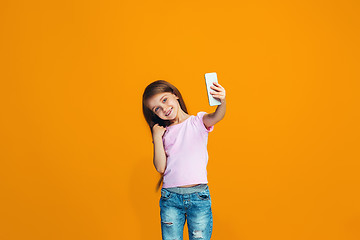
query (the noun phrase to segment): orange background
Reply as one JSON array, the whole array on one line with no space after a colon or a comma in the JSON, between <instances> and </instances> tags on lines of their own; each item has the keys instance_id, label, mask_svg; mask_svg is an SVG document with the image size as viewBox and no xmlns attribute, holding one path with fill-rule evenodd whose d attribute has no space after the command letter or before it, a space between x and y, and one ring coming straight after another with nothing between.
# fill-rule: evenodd
<instances>
[{"instance_id":1,"label":"orange background","mask_svg":"<svg viewBox=\"0 0 360 240\"><path fill-rule=\"evenodd\" d=\"M0 96L1 100L0 187L0 239L67 239L107 239L160 239L159 193L154 190L159 176L152 164L153 149L150 132L141 112L141 99L144 89L150 82L160 79L168 80L181 91L191 116L200 111L213 112L216 108L208 105L204 76L205 72L217 72L220 84L226 89L227 109L226 116L209 135L208 150L209 154L208 175L214 218L213 239L273 240L351 240L360 239L359 152L359 62L359 9L359 1L130 1L2 1L0 5Z\"/></svg>"}]
</instances>

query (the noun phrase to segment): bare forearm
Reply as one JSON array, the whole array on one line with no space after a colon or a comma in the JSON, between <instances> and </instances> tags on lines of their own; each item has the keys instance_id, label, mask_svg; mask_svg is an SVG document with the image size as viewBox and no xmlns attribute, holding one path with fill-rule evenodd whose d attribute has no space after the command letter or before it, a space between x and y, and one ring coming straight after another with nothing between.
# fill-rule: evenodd
<instances>
[{"instance_id":1,"label":"bare forearm","mask_svg":"<svg viewBox=\"0 0 360 240\"><path fill-rule=\"evenodd\" d=\"M204 122L205 126L209 127L215 124L224 118L226 110L226 92L224 88L217 82L212 83L216 86L211 86L211 89L215 91L211 91L212 96L217 99L221 102L221 105L218 105L216 111L213 113L207 114L203 117L205 117Z\"/></svg>"},{"instance_id":2,"label":"bare forearm","mask_svg":"<svg viewBox=\"0 0 360 240\"><path fill-rule=\"evenodd\" d=\"M154 151L153 162L156 169L159 173L164 173L166 166L166 156L163 144L162 139L161 137L155 137L153 140L154 147Z\"/></svg>"},{"instance_id":3,"label":"bare forearm","mask_svg":"<svg viewBox=\"0 0 360 240\"><path fill-rule=\"evenodd\" d=\"M226 110L226 102L224 98L221 105L218 105L218 106L215 112L207 114L204 115L203 120L205 127L208 128L214 125L222 119L224 118Z\"/></svg>"},{"instance_id":4,"label":"bare forearm","mask_svg":"<svg viewBox=\"0 0 360 240\"><path fill-rule=\"evenodd\" d=\"M222 102L222 104L217 106L215 112L208 114L204 120L205 125L208 126L212 126L216 124L218 122L224 118L226 110L226 103L225 98Z\"/></svg>"},{"instance_id":5,"label":"bare forearm","mask_svg":"<svg viewBox=\"0 0 360 240\"><path fill-rule=\"evenodd\" d=\"M224 99L221 104L222 105L218 105L215 112L212 114L213 120L217 122L224 118L226 110L226 100Z\"/></svg>"}]
</instances>

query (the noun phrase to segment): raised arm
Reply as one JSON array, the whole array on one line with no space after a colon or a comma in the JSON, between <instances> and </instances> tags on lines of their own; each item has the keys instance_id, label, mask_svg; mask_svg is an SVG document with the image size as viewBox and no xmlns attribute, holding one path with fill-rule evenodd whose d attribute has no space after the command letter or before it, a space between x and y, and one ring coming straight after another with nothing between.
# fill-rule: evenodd
<instances>
[{"instance_id":1,"label":"raised arm","mask_svg":"<svg viewBox=\"0 0 360 240\"><path fill-rule=\"evenodd\" d=\"M210 92L214 98L218 98L221 103L221 105L218 105L215 112L203 115L203 121L206 128L208 128L214 125L225 117L226 107L225 90L219 83L215 82L214 81L214 85L217 85L209 87L217 91L212 91Z\"/></svg>"}]
</instances>

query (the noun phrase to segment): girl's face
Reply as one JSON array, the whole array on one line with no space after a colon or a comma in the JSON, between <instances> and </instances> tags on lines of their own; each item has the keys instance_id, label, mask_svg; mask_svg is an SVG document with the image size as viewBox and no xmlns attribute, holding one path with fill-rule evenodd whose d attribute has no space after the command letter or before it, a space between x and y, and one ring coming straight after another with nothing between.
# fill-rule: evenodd
<instances>
[{"instance_id":1,"label":"girl's face","mask_svg":"<svg viewBox=\"0 0 360 240\"><path fill-rule=\"evenodd\" d=\"M168 92L163 92L165 93L160 93L153 96L147 100L146 105L146 106L160 118L164 120L174 120L177 115L178 111L180 107L178 100L177 102L178 97L172 93Z\"/></svg>"}]
</instances>

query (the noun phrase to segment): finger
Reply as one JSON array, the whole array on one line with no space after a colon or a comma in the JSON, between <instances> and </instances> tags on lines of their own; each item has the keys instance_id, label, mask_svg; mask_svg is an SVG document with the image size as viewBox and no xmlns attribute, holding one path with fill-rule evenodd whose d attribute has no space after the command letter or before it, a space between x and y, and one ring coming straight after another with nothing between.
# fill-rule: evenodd
<instances>
[{"instance_id":1,"label":"finger","mask_svg":"<svg viewBox=\"0 0 360 240\"><path fill-rule=\"evenodd\" d=\"M224 93L224 90L215 90L217 91L212 91L209 93L215 93L213 94L219 93L217 94Z\"/></svg>"},{"instance_id":2,"label":"finger","mask_svg":"<svg viewBox=\"0 0 360 240\"><path fill-rule=\"evenodd\" d=\"M221 96L220 97L225 96L225 94L212 94L213 97L217 96L217 97Z\"/></svg>"},{"instance_id":3,"label":"finger","mask_svg":"<svg viewBox=\"0 0 360 240\"><path fill-rule=\"evenodd\" d=\"M222 89L218 87L212 86L210 87L213 89L219 91L223 90Z\"/></svg>"},{"instance_id":4,"label":"finger","mask_svg":"<svg viewBox=\"0 0 360 240\"><path fill-rule=\"evenodd\" d=\"M214 86L211 87L214 89L220 90L225 89L223 87L219 86L220 87Z\"/></svg>"},{"instance_id":5,"label":"finger","mask_svg":"<svg viewBox=\"0 0 360 240\"><path fill-rule=\"evenodd\" d=\"M219 86L220 88L224 88L218 83L216 83L218 87Z\"/></svg>"}]
</instances>

